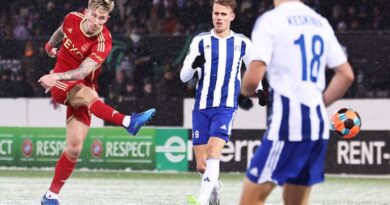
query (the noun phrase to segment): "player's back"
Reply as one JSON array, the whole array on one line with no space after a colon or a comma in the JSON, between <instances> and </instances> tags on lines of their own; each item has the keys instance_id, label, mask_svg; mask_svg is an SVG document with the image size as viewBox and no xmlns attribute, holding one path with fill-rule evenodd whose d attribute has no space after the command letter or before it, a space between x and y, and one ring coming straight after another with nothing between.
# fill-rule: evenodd
<instances>
[{"instance_id":1,"label":"player's back","mask_svg":"<svg viewBox=\"0 0 390 205\"><path fill-rule=\"evenodd\" d=\"M270 82L270 86L274 89L274 91L291 99L299 101L307 105L315 105L322 102L322 92L325 86L325 68L327 64L332 65L332 61L329 61L329 54L332 44L334 33L327 20L302 3L298 2L287 2L282 4L278 7L265 14L262 18L267 21L274 36L272 59L267 66L268 77Z\"/></svg>"},{"instance_id":2,"label":"player's back","mask_svg":"<svg viewBox=\"0 0 390 205\"><path fill-rule=\"evenodd\" d=\"M252 36L253 45L256 49L254 55L254 59L263 60L267 66L267 77L271 90L272 97L270 103L270 113L268 126L267 139L274 139L295 141L325 139L329 138L329 133L325 131L328 126L326 109L323 100L323 91L325 87L325 67L334 68L346 62L346 58L336 38L332 29L327 20L299 1L281 3L278 7L264 14L256 23Z\"/></svg>"}]
</instances>

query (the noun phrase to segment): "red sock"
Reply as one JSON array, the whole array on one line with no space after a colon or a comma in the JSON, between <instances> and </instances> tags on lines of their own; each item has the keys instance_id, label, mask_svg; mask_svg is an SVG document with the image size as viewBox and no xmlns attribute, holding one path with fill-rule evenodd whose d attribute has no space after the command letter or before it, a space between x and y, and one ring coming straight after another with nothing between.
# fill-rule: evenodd
<instances>
[{"instance_id":1,"label":"red sock","mask_svg":"<svg viewBox=\"0 0 390 205\"><path fill-rule=\"evenodd\" d=\"M96 98L89 104L89 108L91 112L92 113L99 118L111 123L122 126L123 119L126 116L118 112L111 107L105 104L100 100L97 98Z\"/></svg>"},{"instance_id":2,"label":"red sock","mask_svg":"<svg viewBox=\"0 0 390 205\"><path fill-rule=\"evenodd\" d=\"M65 182L69 177L73 171L74 168L77 162L77 159L71 157L65 152L63 152L56 164L55 173L50 187L49 190L53 192L58 194L60 191Z\"/></svg>"}]
</instances>

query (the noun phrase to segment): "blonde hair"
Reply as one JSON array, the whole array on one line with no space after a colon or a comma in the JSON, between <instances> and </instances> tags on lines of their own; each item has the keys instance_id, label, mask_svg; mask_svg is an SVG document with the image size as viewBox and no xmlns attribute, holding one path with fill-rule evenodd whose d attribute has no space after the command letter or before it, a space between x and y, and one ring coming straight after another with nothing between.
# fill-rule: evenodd
<instances>
[{"instance_id":1,"label":"blonde hair","mask_svg":"<svg viewBox=\"0 0 390 205\"><path fill-rule=\"evenodd\" d=\"M214 3L219 4L223 6L227 6L231 7L231 8L233 11L234 12L236 8L237 5L235 0L215 0Z\"/></svg>"},{"instance_id":2,"label":"blonde hair","mask_svg":"<svg viewBox=\"0 0 390 205\"><path fill-rule=\"evenodd\" d=\"M113 10L114 6L114 0L89 0L88 3L88 9L90 9L94 10L98 8L102 8L102 9L107 11L110 12Z\"/></svg>"}]
</instances>

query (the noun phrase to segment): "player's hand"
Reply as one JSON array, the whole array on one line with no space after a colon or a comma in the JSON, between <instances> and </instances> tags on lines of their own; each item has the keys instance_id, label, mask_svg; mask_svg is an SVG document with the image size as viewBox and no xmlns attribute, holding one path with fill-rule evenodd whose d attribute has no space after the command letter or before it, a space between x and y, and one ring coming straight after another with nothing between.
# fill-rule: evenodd
<instances>
[{"instance_id":1,"label":"player's hand","mask_svg":"<svg viewBox=\"0 0 390 205\"><path fill-rule=\"evenodd\" d=\"M238 103L239 107L245 110L248 110L253 107L253 103L251 99L248 97L244 96L241 94L239 94L238 99Z\"/></svg>"},{"instance_id":2,"label":"player's hand","mask_svg":"<svg viewBox=\"0 0 390 205\"><path fill-rule=\"evenodd\" d=\"M193 62L191 66L194 70L195 69L202 66L206 61L204 55L205 54L201 54L197 56Z\"/></svg>"},{"instance_id":3,"label":"player's hand","mask_svg":"<svg viewBox=\"0 0 390 205\"><path fill-rule=\"evenodd\" d=\"M49 57L54 58L58 55L58 52L56 47L52 47L49 43L48 41L45 45L45 50L47 53Z\"/></svg>"},{"instance_id":4,"label":"player's hand","mask_svg":"<svg viewBox=\"0 0 390 205\"><path fill-rule=\"evenodd\" d=\"M58 80L56 75L53 73L49 74L48 74L41 77L38 81L45 90L45 93L49 92L53 86L54 86L57 81Z\"/></svg>"},{"instance_id":5,"label":"player's hand","mask_svg":"<svg viewBox=\"0 0 390 205\"><path fill-rule=\"evenodd\" d=\"M264 106L268 104L268 91L265 91L260 89L256 91L258 99L258 102L260 106Z\"/></svg>"}]
</instances>

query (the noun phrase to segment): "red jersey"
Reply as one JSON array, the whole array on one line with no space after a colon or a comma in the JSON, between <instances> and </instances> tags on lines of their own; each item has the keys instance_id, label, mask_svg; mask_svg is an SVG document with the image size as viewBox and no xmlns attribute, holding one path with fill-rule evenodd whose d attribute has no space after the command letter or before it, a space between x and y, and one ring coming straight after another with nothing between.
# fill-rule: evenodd
<instances>
[{"instance_id":1,"label":"red jersey","mask_svg":"<svg viewBox=\"0 0 390 205\"><path fill-rule=\"evenodd\" d=\"M100 65L101 65L109 54L112 48L112 40L111 35L109 31L105 25L101 32L96 35L92 36L85 33L81 28L82 23L86 20L85 15L81 13L75 12L70 12L65 18L63 23L62 28L64 35L63 41L60 50L54 70L55 73L59 73L77 69L86 58L88 57L92 59ZM97 78L102 68L100 67L90 74L83 80L86 85L89 86L97 87Z\"/></svg>"}]
</instances>

